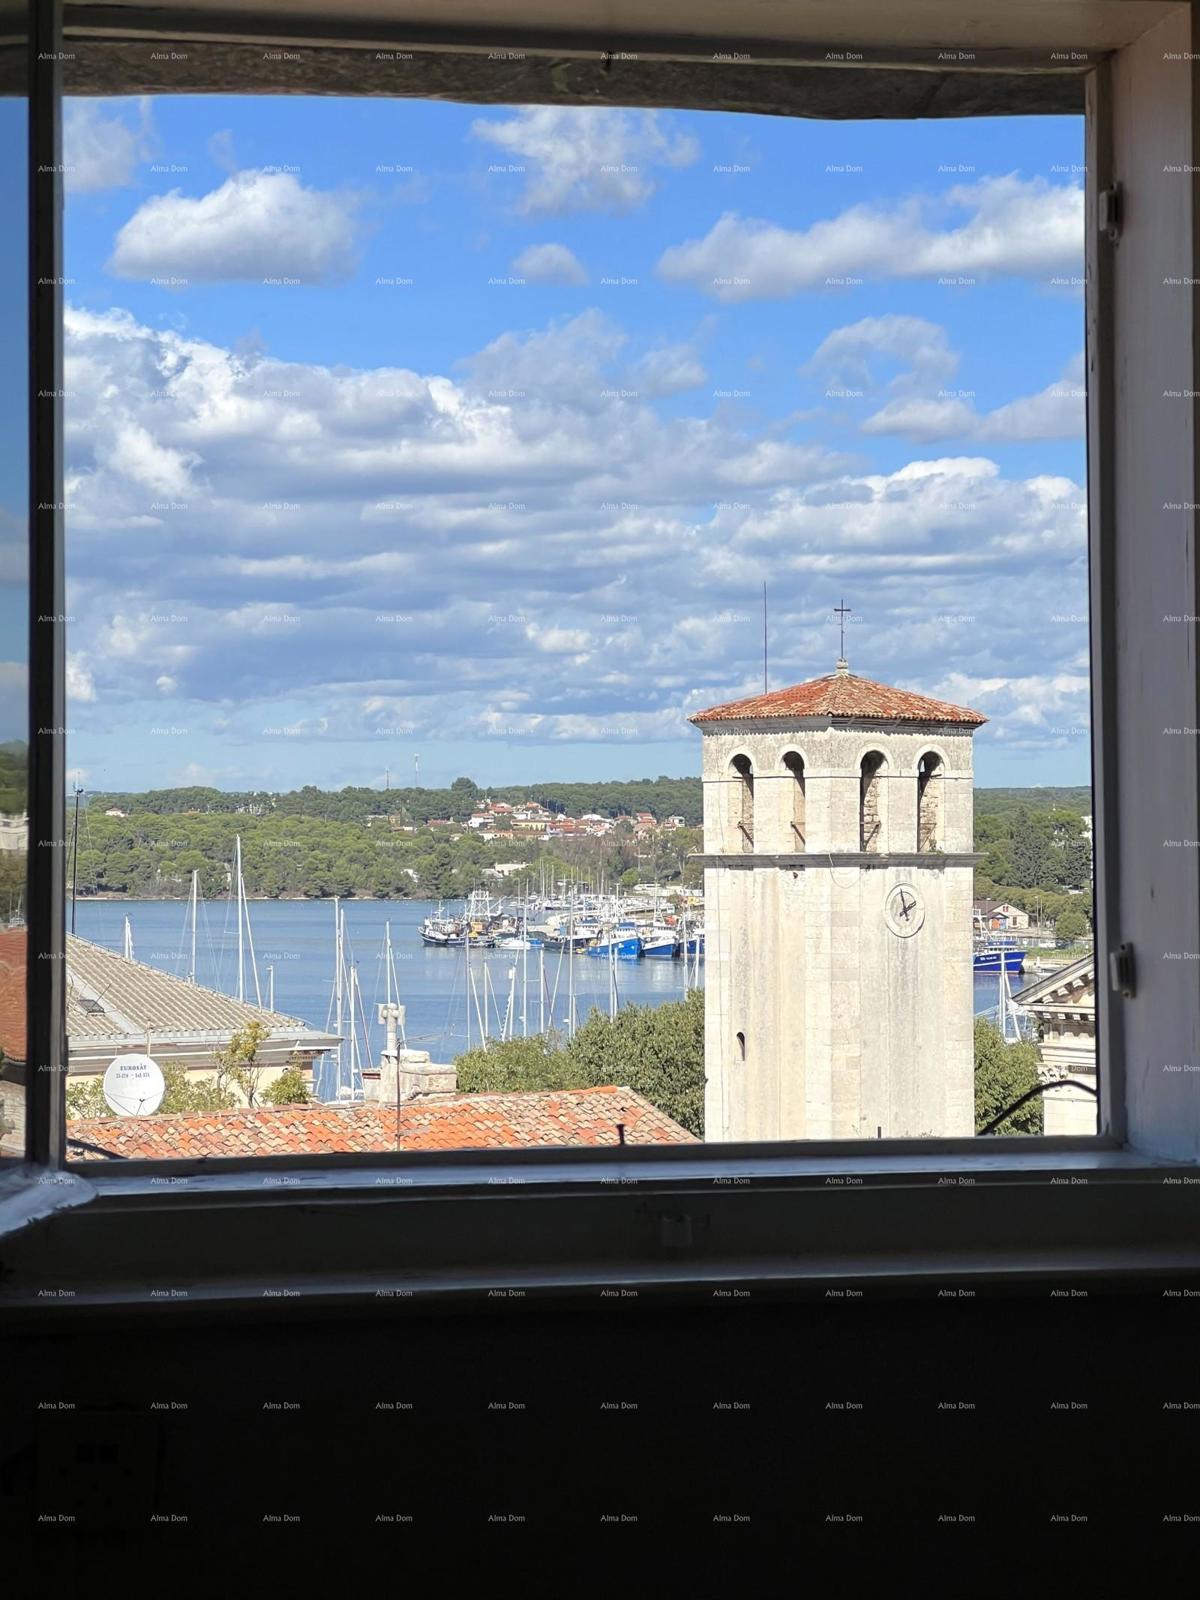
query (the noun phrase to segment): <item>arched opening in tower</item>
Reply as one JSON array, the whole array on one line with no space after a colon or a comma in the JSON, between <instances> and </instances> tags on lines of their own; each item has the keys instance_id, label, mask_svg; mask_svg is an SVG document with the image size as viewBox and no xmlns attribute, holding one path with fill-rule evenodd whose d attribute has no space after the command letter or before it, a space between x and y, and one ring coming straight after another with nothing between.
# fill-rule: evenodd
<instances>
[{"instance_id":1,"label":"arched opening in tower","mask_svg":"<svg viewBox=\"0 0 1200 1600\"><path fill-rule=\"evenodd\" d=\"M752 853L754 845L754 778L750 758L743 754L732 758L731 768L736 786L734 801L734 817L736 834L743 853Z\"/></svg>"},{"instance_id":2,"label":"arched opening in tower","mask_svg":"<svg viewBox=\"0 0 1200 1600\"><path fill-rule=\"evenodd\" d=\"M883 822L883 774L887 759L879 752L870 752L862 758L860 770L860 792L859 815L860 851L867 853L880 853L882 846Z\"/></svg>"},{"instance_id":3,"label":"arched opening in tower","mask_svg":"<svg viewBox=\"0 0 1200 1600\"><path fill-rule=\"evenodd\" d=\"M927 752L918 762L917 827L917 848L919 852L935 851L942 847L943 826L944 765L937 753Z\"/></svg>"},{"instance_id":4,"label":"arched opening in tower","mask_svg":"<svg viewBox=\"0 0 1200 1600\"><path fill-rule=\"evenodd\" d=\"M791 776L790 789L790 816L791 848L797 852L802 852L806 850L805 781L805 770L803 758L796 752L788 751L783 758L784 764Z\"/></svg>"}]
</instances>

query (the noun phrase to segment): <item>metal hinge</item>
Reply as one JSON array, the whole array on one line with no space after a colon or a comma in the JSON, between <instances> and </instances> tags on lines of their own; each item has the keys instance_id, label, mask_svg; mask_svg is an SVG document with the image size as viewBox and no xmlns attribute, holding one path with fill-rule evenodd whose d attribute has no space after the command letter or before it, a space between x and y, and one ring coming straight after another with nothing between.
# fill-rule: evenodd
<instances>
[{"instance_id":1,"label":"metal hinge","mask_svg":"<svg viewBox=\"0 0 1200 1600\"><path fill-rule=\"evenodd\" d=\"M1126 998L1132 998L1136 990L1136 970L1133 946L1124 942L1115 950L1109 952L1109 972L1111 989Z\"/></svg>"},{"instance_id":2,"label":"metal hinge","mask_svg":"<svg viewBox=\"0 0 1200 1600\"><path fill-rule=\"evenodd\" d=\"M1120 183L1116 183L1109 188L1100 191L1098 198L1098 231L1107 237L1110 242L1115 243L1120 236L1123 225L1123 190Z\"/></svg>"}]
</instances>

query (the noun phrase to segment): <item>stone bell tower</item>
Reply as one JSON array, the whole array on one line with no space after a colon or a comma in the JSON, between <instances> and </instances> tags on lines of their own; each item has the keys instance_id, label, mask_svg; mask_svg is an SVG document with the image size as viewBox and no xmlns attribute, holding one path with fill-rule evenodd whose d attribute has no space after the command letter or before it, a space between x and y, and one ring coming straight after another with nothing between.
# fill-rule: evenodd
<instances>
[{"instance_id":1,"label":"stone bell tower","mask_svg":"<svg viewBox=\"0 0 1200 1600\"><path fill-rule=\"evenodd\" d=\"M703 711L689 718L702 732L706 947L705 1028L705 1139L713 1141L949 1136L973 1134L973 733L987 719L974 711L853 675L840 659L835 674Z\"/></svg>"}]
</instances>

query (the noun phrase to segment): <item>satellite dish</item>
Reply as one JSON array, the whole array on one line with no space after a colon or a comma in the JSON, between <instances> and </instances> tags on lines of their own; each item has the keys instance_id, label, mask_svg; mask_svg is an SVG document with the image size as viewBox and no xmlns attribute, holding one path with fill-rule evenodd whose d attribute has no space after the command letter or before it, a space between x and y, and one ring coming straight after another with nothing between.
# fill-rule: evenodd
<instances>
[{"instance_id":1,"label":"satellite dish","mask_svg":"<svg viewBox=\"0 0 1200 1600\"><path fill-rule=\"evenodd\" d=\"M158 1110L165 1092L165 1083L162 1072L156 1062L146 1054L125 1054L115 1058L106 1070L103 1082L103 1094L108 1105L116 1114L127 1116L150 1115Z\"/></svg>"}]
</instances>

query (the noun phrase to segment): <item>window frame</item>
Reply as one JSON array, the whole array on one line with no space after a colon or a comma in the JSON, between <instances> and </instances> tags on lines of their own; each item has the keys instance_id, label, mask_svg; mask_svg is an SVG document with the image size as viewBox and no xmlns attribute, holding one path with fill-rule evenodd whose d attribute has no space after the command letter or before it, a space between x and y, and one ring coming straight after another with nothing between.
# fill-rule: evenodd
<instances>
[{"instance_id":1,"label":"window frame","mask_svg":"<svg viewBox=\"0 0 1200 1600\"><path fill-rule=\"evenodd\" d=\"M1125 141L1149 76L1105 57L1085 77L1089 540L1100 1131L1095 1137L630 1147L603 1151L529 1150L242 1160L67 1164L65 1147L62 850L30 849L28 1162L0 1169L0 1242L9 1276L0 1286L0 1305L33 1316L144 1305L162 1289L163 1305L185 1310L272 1299L281 1255L292 1263L293 1281L277 1297L355 1306L377 1297L421 1307L497 1291L592 1298L608 1284L675 1296L707 1297L737 1282L762 1295L833 1292L832 1283L862 1282L878 1293L905 1293L934 1282L1138 1282L1160 1274L1200 1273L1199 1179L1190 1177L1200 1146L1181 1148L1143 1083L1136 1142L1126 1114L1125 1003L1100 979L1122 938L1121 832L1137 825L1137 786L1123 790L1117 708L1122 685L1115 575L1133 530L1117 516L1117 359L1132 330L1116 324L1116 238L1099 230L1099 194L1114 184L1116 101L1126 106ZM62 404L37 397L61 391L61 7L57 0L32 9L31 192L31 616L62 616ZM63 739L57 733L31 747L30 841L62 839L65 790ZM31 727L62 728L65 700L63 627L56 624L31 630ZM1183 6L1152 31L1169 42L1192 42L1190 10ZM1117 55L1152 52L1156 42L1137 40ZM327 1232L332 1258L314 1246ZM1183 114L1195 146L1195 115Z\"/></svg>"}]
</instances>

